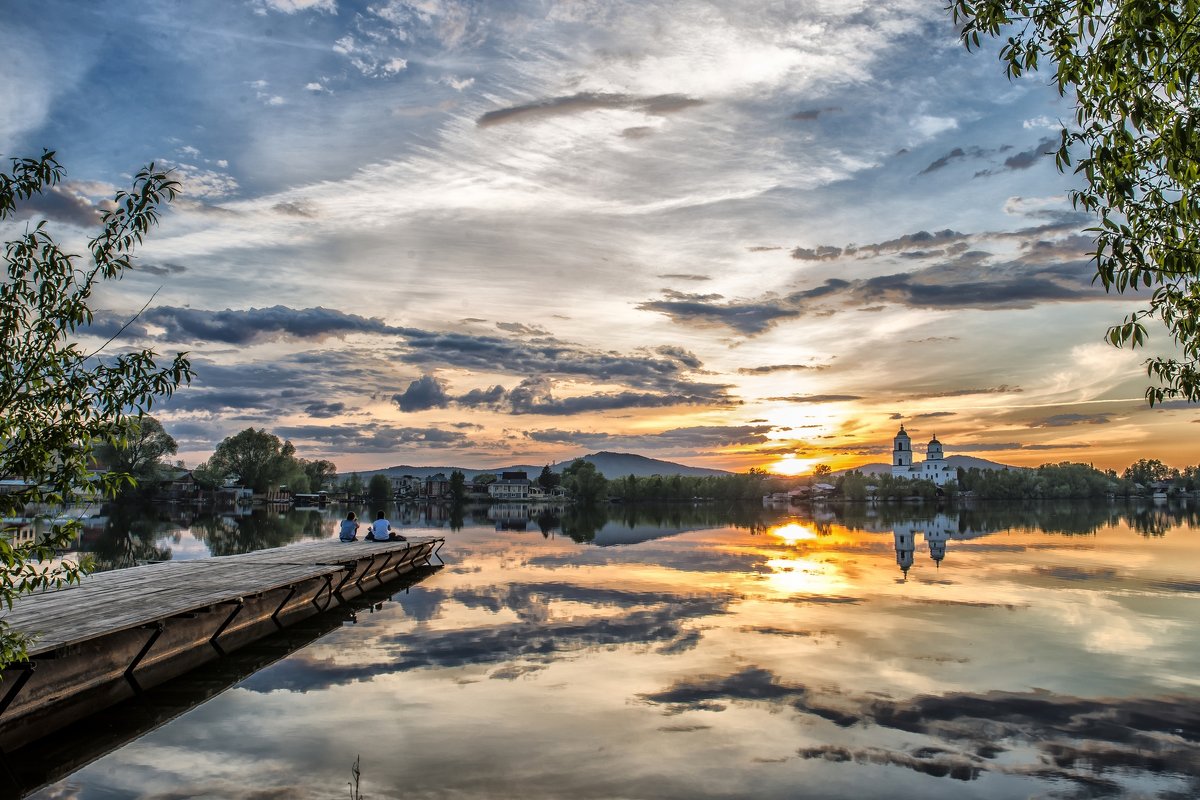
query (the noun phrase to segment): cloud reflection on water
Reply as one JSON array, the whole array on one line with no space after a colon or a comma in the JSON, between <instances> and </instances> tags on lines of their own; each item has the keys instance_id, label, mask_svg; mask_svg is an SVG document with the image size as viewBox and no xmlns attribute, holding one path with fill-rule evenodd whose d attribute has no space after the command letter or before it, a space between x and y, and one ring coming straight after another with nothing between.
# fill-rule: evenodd
<instances>
[{"instance_id":1,"label":"cloud reflection on water","mask_svg":"<svg viewBox=\"0 0 1200 800\"><path fill-rule=\"evenodd\" d=\"M335 791L357 752L363 752L370 796L679 797L1103 797L1139 793L1162 800L1194 796L1200 763L1200 684L1193 675L1200 642L1191 608L1200 543L1188 522L1146 526L1166 534L1143 535L1138 512L1088 508L1077 518L1055 506L1048 533L1029 525L1032 510L922 513L913 508L766 516L748 527L713 527L710 513L693 528L676 518L655 538L638 523L636 541L601 547L560 536L516 535L470 526L448 534L448 568L162 729L84 769L70 780L117 797L220 796L223 777L212 765L230 746L221 731L244 731L254 752L283 765L262 776L263 797L296 785L296 774ZM895 547L900 533L912 534L913 560L905 576ZM135 764L145 789L114 777ZM368 743L397 742L395 759Z\"/></svg>"}]
</instances>

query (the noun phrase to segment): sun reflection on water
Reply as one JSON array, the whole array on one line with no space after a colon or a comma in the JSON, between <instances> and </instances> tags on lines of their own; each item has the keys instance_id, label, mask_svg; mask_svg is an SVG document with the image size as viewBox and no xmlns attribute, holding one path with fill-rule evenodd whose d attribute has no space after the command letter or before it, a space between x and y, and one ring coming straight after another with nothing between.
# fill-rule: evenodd
<instances>
[{"instance_id":1,"label":"sun reflection on water","mask_svg":"<svg viewBox=\"0 0 1200 800\"><path fill-rule=\"evenodd\" d=\"M794 544L799 541L804 540L812 540L817 538L817 534L809 528L796 522L793 522L772 528L769 531L771 535L781 538L788 544Z\"/></svg>"}]
</instances>

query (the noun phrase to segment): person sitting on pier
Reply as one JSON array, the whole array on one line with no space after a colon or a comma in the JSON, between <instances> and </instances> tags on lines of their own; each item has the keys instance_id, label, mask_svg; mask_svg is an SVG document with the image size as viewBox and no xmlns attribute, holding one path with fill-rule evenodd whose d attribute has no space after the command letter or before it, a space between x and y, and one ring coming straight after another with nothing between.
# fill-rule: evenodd
<instances>
[{"instance_id":1,"label":"person sitting on pier","mask_svg":"<svg viewBox=\"0 0 1200 800\"><path fill-rule=\"evenodd\" d=\"M367 535L366 540L371 541L407 541L405 537L396 532L392 531L389 520L387 520L384 511L381 510L377 512L377 517L371 527L371 531Z\"/></svg>"},{"instance_id":2,"label":"person sitting on pier","mask_svg":"<svg viewBox=\"0 0 1200 800\"><path fill-rule=\"evenodd\" d=\"M346 519L341 522L339 535L342 542L356 541L359 524L355 513L351 510L348 514Z\"/></svg>"}]
</instances>

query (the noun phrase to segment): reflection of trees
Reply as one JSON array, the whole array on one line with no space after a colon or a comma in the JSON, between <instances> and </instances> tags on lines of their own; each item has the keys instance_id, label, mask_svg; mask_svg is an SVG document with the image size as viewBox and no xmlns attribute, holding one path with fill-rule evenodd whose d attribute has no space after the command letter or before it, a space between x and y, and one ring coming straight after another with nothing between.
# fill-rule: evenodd
<instances>
[{"instance_id":1,"label":"reflection of trees","mask_svg":"<svg viewBox=\"0 0 1200 800\"><path fill-rule=\"evenodd\" d=\"M549 508L545 508L540 511L536 517L536 521L544 537L548 537L551 532L562 525L559 515Z\"/></svg>"},{"instance_id":2,"label":"reflection of trees","mask_svg":"<svg viewBox=\"0 0 1200 800\"><path fill-rule=\"evenodd\" d=\"M988 502L957 506L866 504L847 504L843 506L830 506L821 514L832 515L836 522L850 529L880 530L898 523L916 523L933 520L939 513L957 519L959 531L989 532L1020 528L1064 535L1092 535L1103 528L1123 523L1145 536L1163 536L1170 528L1184 525L1195 526L1200 522L1200 513L1189 504L1152 504L1142 501L1048 501ZM821 520L814 519L813 523L820 533Z\"/></svg>"},{"instance_id":3,"label":"reflection of trees","mask_svg":"<svg viewBox=\"0 0 1200 800\"><path fill-rule=\"evenodd\" d=\"M606 506L598 504L585 504L581 503L565 507L561 519L562 533L577 542L589 542L593 540L597 531L601 529L608 521L608 511Z\"/></svg>"},{"instance_id":4,"label":"reflection of trees","mask_svg":"<svg viewBox=\"0 0 1200 800\"><path fill-rule=\"evenodd\" d=\"M255 509L251 515L243 517L201 517L192 524L192 533L204 541L212 555L217 556L236 554L285 545L303 538L325 538L328 534L323 515L311 512L291 510L281 513Z\"/></svg>"},{"instance_id":5,"label":"reflection of trees","mask_svg":"<svg viewBox=\"0 0 1200 800\"><path fill-rule=\"evenodd\" d=\"M1130 503L1123 511L1123 515L1129 527L1144 536L1162 537L1172 527L1183 526L1196 527L1200 520L1200 515L1193 507L1181 505L1165 505L1141 503Z\"/></svg>"},{"instance_id":6,"label":"reflection of trees","mask_svg":"<svg viewBox=\"0 0 1200 800\"><path fill-rule=\"evenodd\" d=\"M452 531L459 531L463 528L464 522L464 503L459 499L458 501L452 502L449 508L449 526Z\"/></svg>"},{"instance_id":7,"label":"reflection of trees","mask_svg":"<svg viewBox=\"0 0 1200 800\"><path fill-rule=\"evenodd\" d=\"M179 529L168 520L160 519L153 510L129 504L116 503L107 507L107 518L103 531L95 535L86 535L87 549L93 554L97 570L110 570L133 566L144 562L169 560L172 556L171 548L161 548L155 545L155 541L172 530Z\"/></svg>"}]
</instances>

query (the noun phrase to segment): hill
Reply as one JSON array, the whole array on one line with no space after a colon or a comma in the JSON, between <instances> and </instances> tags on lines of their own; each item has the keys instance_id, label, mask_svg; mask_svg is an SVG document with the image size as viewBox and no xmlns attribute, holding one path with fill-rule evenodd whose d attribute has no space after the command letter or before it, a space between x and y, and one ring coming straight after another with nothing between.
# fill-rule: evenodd
<instances>
[{"instance_id":1,"label":"hill","mask_svg":"<svg viewBox=\"0 0 1200 800\"><path fill-rule=\"evenodd\" d=\"M653 475L716 476L734 474L726 471L691 466L647 457L635 454L602 451L580 457L595 465L597 470L607 478L613 479L631 475L645 477ZM515 465L486 468L455 466L423 466L399 465L376 470L366 470L357 472L365 481L378 474L394 477L409 475L425 478L440 472L449 475L455 470L461 471L468 481L483 473L498 474L502 472L523 471L532 479L541 473L542 465L514 464ZM552 471L560 473L576 459L572 458L551 464Z\"/></svg>"},{"instance_id":2,"label":"hill","mask_svg":"<svg viewBox=\"0 0 1200 800\"><path fill-rule=\"evenodd\" d=\"M1027 469L1023 467L1016 467L976 457L957 455L947 456L945 460L951 467L967 469L976 468L984 470ZM892 464L875 462L852 468L866 475L891 474ZM839 475L850 470L841 470L832 474Z\"/></svg>"}]
</instances>

